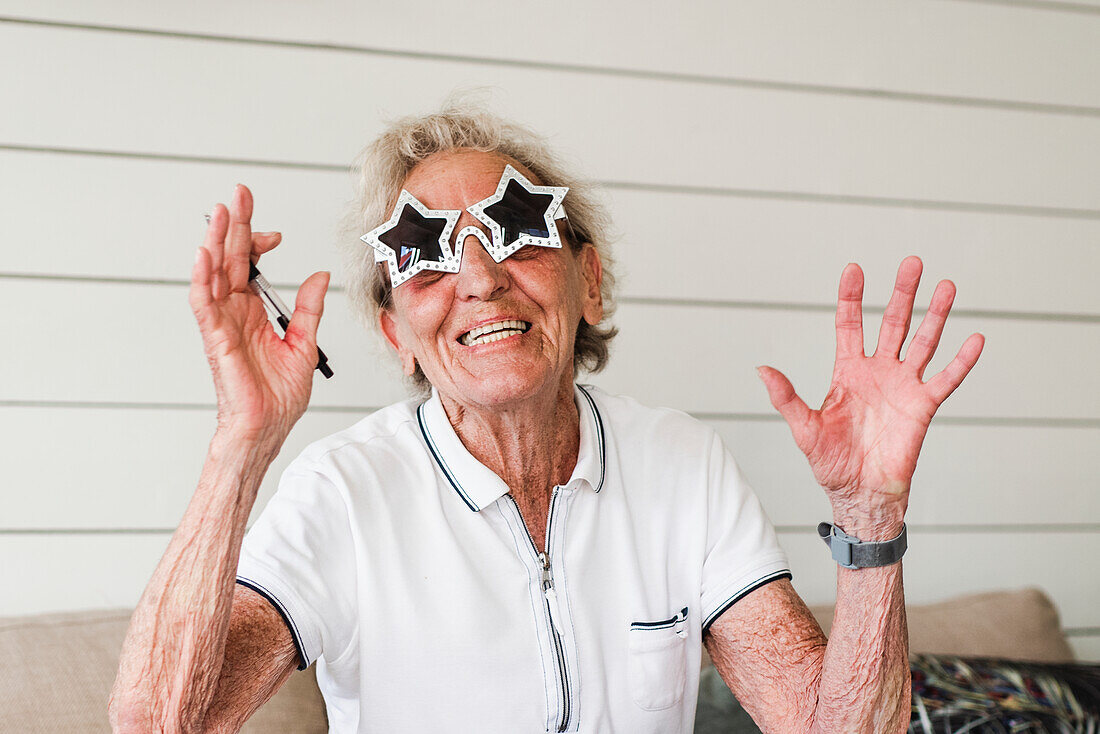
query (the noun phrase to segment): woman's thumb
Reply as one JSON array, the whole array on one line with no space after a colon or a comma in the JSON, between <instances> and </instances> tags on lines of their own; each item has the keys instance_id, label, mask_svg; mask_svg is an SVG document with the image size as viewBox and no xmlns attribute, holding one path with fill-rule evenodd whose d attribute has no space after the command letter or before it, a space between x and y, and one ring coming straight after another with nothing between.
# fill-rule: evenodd
<instances>
[{"instance_id":1,"label":"woman's thumb","mask_svg":"<svg viewBox=\"0 0 1100 734\"><path fill-rule=\"evenodd\" d=\"M294 311L285 338L293 343L299 340L304 341L311 345L315 345L318 326L324 309L324 298L330 281L331 273L323 271L312 274L299 288L296 297Z\"/></svg>"}]
</instances>

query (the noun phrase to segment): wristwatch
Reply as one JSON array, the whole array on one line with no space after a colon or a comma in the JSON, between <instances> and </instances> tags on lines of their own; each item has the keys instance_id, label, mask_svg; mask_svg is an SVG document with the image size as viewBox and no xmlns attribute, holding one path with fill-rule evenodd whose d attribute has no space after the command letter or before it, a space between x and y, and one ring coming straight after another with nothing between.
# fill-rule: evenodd
<instances>
[{"instance_id":1,"label":"wristwatch","mask_svg":"<svg viewBox=\"0 0 1100 734\"><path fill-rule=\"evenodd\" d=\"M881 541L863 541L846 533L840 528L827 522L821 522L817 529L819 535L830 549L832 557L840 566L851 569L887 566L900 561L907 548L907 532L904 522L899 535L891 540Z\"/></svg>"}]
</instances>

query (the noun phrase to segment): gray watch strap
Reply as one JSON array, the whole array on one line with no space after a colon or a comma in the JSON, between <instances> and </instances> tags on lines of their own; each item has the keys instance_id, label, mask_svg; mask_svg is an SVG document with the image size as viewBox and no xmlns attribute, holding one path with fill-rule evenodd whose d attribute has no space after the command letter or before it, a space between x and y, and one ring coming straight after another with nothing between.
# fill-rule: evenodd
<instances>
[{"instance_id":1,"label":"gray watch strap","mask_svg":"<svg viewBox=\"0 0 1100 734\"><path fill-rule=\"evenodd\" d=\"M853 569L887 566L899 562L907 548L907 531L904 523L899 535L891 540L883 541L863 541L846 533L839 527L823 521L818 527L818 534L830 549L832 557L842 567Z\"/></svg>"}]
</instances>

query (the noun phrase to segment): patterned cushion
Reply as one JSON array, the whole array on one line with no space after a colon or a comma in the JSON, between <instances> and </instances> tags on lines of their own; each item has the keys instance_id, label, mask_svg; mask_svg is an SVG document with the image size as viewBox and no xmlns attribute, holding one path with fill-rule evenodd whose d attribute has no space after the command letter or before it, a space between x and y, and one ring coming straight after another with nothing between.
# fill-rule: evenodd
<instances>
[{"instance_id":1,"label":"patterned cushion","mask_svg":"<svg viewBox=\"0 0 1100 734\"><path fill-rule=\"evenodd\" d=\"M916 655L910 660L913 683L913 703L909 733L914 734L953 734L964 731L973 734L1003 734L1007 732L1100 732L1100 664L1046 664L985 658L961 658L952 656ZM710 667L702 673L695 734L759 734L759 730L726 687L714 668Z\"/></svg>"},{"instance_id":2,"label":"patterned cushion","mask_svg":"<svg viewBox=\"0 0 1100 734\"><path fill-rule=\"evenodd\" d=\"M1100 729L1100 665L1076 664L1045 664L982 658L963 658L947 656L917 655L911 661L913 684L913 704L910 731L916 734L951 734L963 730L970 732L1093 732Z\"/></svg>"}]
</instances>

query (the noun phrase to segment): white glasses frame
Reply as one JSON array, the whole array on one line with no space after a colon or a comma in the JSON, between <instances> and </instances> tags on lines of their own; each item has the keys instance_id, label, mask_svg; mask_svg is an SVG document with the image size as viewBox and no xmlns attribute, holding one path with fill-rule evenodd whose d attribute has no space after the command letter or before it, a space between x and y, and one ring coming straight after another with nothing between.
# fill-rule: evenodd
<instances>
[{"instance_id":1,"label":"white glasses frame","mask_svg":"<svg viewBox=\"0 0 1100 734\"><path fill-rule=\"evenodd\" d=\"M567 218L562 203L569 187L543 186L535 185L512 166L507 164L494 194L465 209L489 229L490 236L481 228L475 225L468 225L458 232L453 249L451 245L451 235L461 215L461 210L430 210L406 190L402 190L389 220L359 238L373 249L375 262L387 263L391 285L396 288L423 270L433 270L448 273L459 272L465 239L471 236L476 237L495 262L499 263L521 248L528 245L557 248L563 247L555 221ZM410 206L424 218L446 220L439 236L439 246L443 257L439 261L418 259L403 271L399 266L400 254L378 238L399 224L405 206ZM501 201L513 180L529 193L547 195L553 198L544 213L547 235L543 237L522 232L512 243L505 243L502 225L484 212L487 208Z\"/></svg>"}]
</instances>

